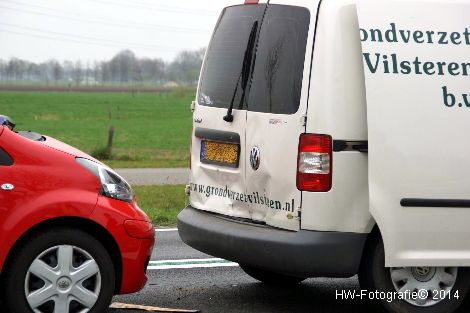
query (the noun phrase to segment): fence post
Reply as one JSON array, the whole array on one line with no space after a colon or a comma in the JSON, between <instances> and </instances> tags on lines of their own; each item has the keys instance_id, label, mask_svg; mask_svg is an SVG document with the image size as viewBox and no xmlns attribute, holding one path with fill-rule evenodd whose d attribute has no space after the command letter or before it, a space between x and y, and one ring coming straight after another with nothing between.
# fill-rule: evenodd
<instances>
[{"instance_id":1,"label":"fence post","mask_svg":"<svg viewBox=\"0 0 470 313\"><path fill-rule=\"evenodd\" d=\"M108 131L108 139L107 148L107 152L109 156L110 158L112 154L112 149L114 133L114 127L112 126L111 125Z\"/></svg>"}]
</instances>

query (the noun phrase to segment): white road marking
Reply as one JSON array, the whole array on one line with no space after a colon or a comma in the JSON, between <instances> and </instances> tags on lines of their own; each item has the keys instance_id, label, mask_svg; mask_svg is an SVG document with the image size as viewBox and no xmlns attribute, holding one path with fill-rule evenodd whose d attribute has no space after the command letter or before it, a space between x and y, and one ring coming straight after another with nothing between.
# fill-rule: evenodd
<instances>
[{"instance_id":1,"label":"white road marking","mask_svg":"<svg viewBox=\"0 0 470 313\"><path fill-rule=\"evenodd\" d=\"M190 259L170 260L162 260L150 261L151 264L157 264L176 263L184 263L199 262L212 263L219 262L224 263L229 262L229 261L219 258L200 258L196 259Z\"/></svg>"},{"instance_id":2,"label":"white road marking","mask_svg":"<svg viewBox=\"0 0 470 313\"><path fill-rule=\"evenodd\" d=\"M147 270L156 270L175 269L179 269L200 268L205 268L226 267L231 267L240 266L236 263L230 262L232 263L222 263L214 264L216 263L208 264L193 264L175 265L155 266L148 266Z\"/></svg>"},{"instance_id":3,"label":"white road marking","mask_svg":"<svg viewBox=\"0 0 470 313\"><path fill-rule=\"evenodd\" d=\"M217 258L209 258L205 259L194 259L172 260L168 260L150 261L148 268L148 270L176 269L201 268L226 267L230 267L239 266L237 263Z\"/></svg>"},{"instance_id":4,"label":"white road marking","mask_svg":"<svg viewBox=\"0 0 470 313\"><path fill-rule=\"evenodd\" d=\"M175 228L155 228L155 231L158 232L169 232L176 231L179 229Z\"/></svg>"}]
</instances>

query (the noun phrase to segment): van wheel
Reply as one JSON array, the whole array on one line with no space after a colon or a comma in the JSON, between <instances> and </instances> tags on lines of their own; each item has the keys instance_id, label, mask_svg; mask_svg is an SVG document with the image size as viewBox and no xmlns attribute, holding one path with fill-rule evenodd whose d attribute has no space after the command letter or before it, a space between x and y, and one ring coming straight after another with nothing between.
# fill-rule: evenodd
<instances>
[{"instance_id":1,"label":"van wheel","mask_svg":"<svg viewBox=\"0 0 470 313\"><path fill-rule=\"evenodd\" d=\"M25 241L13 253L8 263L4 283L5 304L9 312L22 313L61 313L84 312L95 313L106 312L113 296L115 285L115 272L111 258L101 243L88 234L79 230L63 228L56 228L42 233Z\"/></svg>"},{"instance_id":2,"label":"van wheel","mask_svg":"<svg viewBox=\"0 0 470 313\"><path fill-rule=\"evenodd\" d=\"M446 267L419 267L385 268L385 261L384 246L380 236L373 236L368 242L359 273L359 280L361 289L371 292L383 292L381 297L373 300L391 313L451 313L458 309L463 302L469 288L470 272L468 268ZM387 295L395 295L395 300L387 299ZM398 299L398 295L402 295L404 299Z\"/></svg>"},{"instance_id":3,"label":"van wheel","mask_svg":"<svg viewBox=\"0 0 470 313\"><path fill-rule=\"evenodd\" d=\"M265 270L250 266L246 265L240 265L244 272L253 278L259 281L269 285L277 286L294 285L300 283L307 278L293 276Z\"/></svg>"}]
</instances>

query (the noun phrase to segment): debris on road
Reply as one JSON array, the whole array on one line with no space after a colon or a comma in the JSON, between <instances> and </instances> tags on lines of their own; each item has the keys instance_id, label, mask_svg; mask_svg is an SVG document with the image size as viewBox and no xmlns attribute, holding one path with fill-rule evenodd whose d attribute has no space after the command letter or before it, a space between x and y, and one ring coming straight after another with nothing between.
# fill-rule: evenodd
<instances>
[{"instance_id":1,"label":"debris on road","mask_svg":"<svg viewBox=\"0 0 470 313\"><path fill-rule=\"evenodd\" d=\"M197 310L173 309L171 308L164 308L149 306L138 305L132 304L128 304L116 302L115 302L111 304L110 308L115 309L121 309L140 310L144 311L161 312L165 312L186 313L198 313L201 311Z\"/></svg>"}]
</instances>

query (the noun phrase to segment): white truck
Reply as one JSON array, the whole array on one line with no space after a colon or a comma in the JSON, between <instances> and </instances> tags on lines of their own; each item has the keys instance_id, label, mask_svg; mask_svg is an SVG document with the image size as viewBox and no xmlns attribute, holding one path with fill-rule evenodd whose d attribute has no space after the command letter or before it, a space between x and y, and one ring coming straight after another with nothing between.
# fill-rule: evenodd
<instances>
[{"instance_id":1,"label":"white truck","mask_svg":"<svg viewBox=\"0 0 470 313\"><path fill-rule=\"evenodd\" d=\"M192 105L193 123L190 184L187 188L191 203L178 215L178 230L184 242L206 253L237 262L250 275L263 282L282 284L297 283L308 277L349 277L358 274L362 290L386 294L377 301L392 313L450 313L460 306L470 286L470 75L470 2L465 0L248 0L224 9L215 28L202 68L196 100Z\"/></svg>"}]
</instances>

